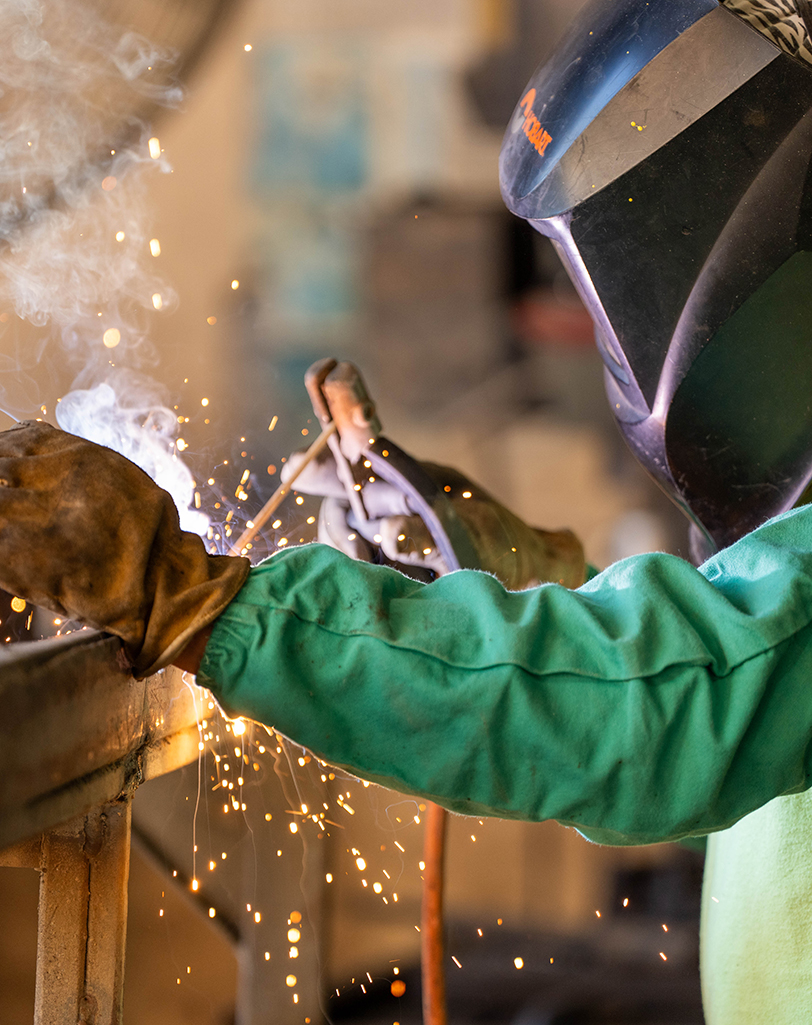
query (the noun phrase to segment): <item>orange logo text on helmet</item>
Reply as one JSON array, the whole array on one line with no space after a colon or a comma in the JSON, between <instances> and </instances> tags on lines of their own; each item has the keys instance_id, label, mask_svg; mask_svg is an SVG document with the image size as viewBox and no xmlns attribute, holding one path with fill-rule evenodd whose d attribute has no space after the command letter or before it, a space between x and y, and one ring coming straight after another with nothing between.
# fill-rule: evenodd
<instances>
[{"instance_id":1,"label":"orange logo text on helmet","mask_svg":"<svg viewBox=\"0 0 812 1025\"><path fill-rule=\"evenodd\" d=\"M548 144L552 141L552 137L542 126L532 109L532 105L536 97L536 90L532 87L521 100L519 106L523 110L525 117L522 127L524 133L539 154L543 156Z\"/></svg>"}]
</instances>

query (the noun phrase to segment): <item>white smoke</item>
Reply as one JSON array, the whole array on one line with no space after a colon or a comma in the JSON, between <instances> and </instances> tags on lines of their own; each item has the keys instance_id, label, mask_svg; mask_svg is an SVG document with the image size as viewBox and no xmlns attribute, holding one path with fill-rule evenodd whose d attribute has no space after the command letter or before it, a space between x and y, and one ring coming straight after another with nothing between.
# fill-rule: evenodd
<instances>
[{"instance_id":1,"label":"white smoke","mask_svg":"<svg viewBox=\"0 0 812 1025\"><path fill-rule=\"evenodd\" d=\"M113 449L136 463L160 486L171 494L178 508L183 529L204 534L209 526L208 516L188 506L194 487L192 474L178 456L172 440L177 426L176 416L169 408L155 405L151 400L154 389L147 384L143 405L138 405L139 384L131 379L125 381L122 375L88 389L73 390L57 406L57 417L60 427L69 432ZM131 404L124 407L118 393L125 394Z\"/></svg>"},{"instance_id":2,"label":"white smoke","mask_svg":"<svg viewBox=\"0 0 812 1025\"><path fill-rule=\"evenodd\" d=\"M177 104L181 94L170 73L173 57L126 27L104 22L105 6L92 0L0 0L0 402L7 412L20 418L40 415L40 393L44 380L71 382L56 410L61 428L112 448L136 462L175 498L185 528L204 533L209 520L191 507L192 474L178 457L174 439L178 428L176 415L166 405L161 389L143 373L157 358L148 338L151 319L172 309L175 294L151 272L144 202L147 174L170 170L164 159L150 156L145 110Z\"/></svg>"}]
</instances>

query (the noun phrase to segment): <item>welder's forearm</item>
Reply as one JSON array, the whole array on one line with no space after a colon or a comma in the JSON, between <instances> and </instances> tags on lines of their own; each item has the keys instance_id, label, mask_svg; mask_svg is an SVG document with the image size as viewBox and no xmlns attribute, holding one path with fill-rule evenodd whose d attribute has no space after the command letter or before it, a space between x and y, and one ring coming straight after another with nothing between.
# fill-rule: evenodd
<instances>
[{"instance_id":1,"label":"welder's forearm","mask_svg":"<svg viewBox=\"0 0 812 1025\"><path fill-rule=\"evenodd\" d=\"M178 655L174 657L172 664L178 668L193 675L197 675L214 624L211 624L198 632Z\"/></svg>"},{"instance_id":2,"label":"welder's forearm","mask_svg":"<svg viewBox=\"0 0 812 1025\"><path fill-rule=\"evenodd\" d=\"M391 787L426 795L461 813L565 821L608 843L646 843L722 828L779 794L802 789L809 784L812 707L812 516L812 510L769 524L700 573L680 560L656 554L620 563L575 593L553 586L511 595L484 573L461 572L421 586L390 570L358 563L320 545L284 552L252 571L244 587L215 624L201 667L200 681L211 685L228 711L262 720L329 760Z\"/></svg>"}]
</instances>

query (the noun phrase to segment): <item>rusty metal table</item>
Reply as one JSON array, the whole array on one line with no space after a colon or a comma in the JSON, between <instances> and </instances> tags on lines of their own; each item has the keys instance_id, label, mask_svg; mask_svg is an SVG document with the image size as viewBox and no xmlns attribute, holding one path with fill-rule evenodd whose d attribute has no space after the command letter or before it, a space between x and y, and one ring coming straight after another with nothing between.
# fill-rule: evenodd
<instances>
[{"instance_id":1,"label":"rusty metal table","mask_svg":"<svg viewBox=\"0 0 812 1025\"><path fill-rule=\"evenodd\" d=\"M27 867L40 870L35 1025L117 1025L121 1020L132 795L139 784L192 762L198 756L198 712L203 694L174 668L137 682L126 669L117 640L85 629L66 638L10 645L0 650L0 864Z\"/></svg>"}]
</instances>

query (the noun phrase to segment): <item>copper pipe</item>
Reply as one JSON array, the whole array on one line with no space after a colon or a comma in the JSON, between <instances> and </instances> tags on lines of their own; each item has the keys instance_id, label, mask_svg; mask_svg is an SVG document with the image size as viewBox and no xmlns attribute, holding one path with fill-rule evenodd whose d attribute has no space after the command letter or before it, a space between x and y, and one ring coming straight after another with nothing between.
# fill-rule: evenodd
<instances>
[{"instance_id":1,"label":"copper pipe","mask_svg":"<svg viewBox=\"0 0 812 1025\"><path fill-rule=\"evenodd\" d=\"M443 885L445 850L445 838L448 815L445 809L433 803L428 803L425 815L423 891L421 917L421 958L423 1025L447 1025L447 1014L445 984L443 897Z\"/></svg>"}]
</instances>

